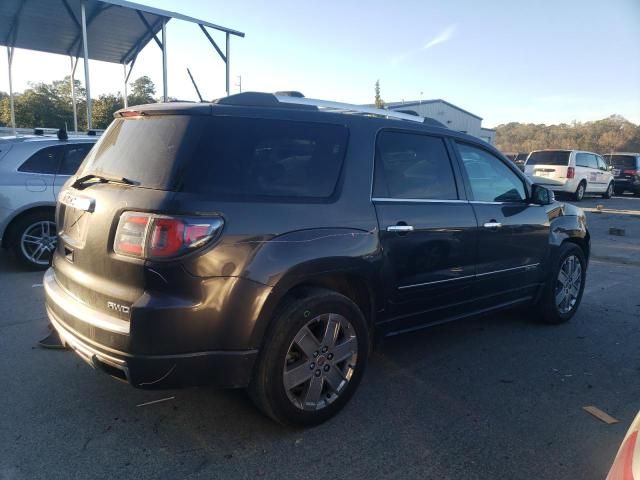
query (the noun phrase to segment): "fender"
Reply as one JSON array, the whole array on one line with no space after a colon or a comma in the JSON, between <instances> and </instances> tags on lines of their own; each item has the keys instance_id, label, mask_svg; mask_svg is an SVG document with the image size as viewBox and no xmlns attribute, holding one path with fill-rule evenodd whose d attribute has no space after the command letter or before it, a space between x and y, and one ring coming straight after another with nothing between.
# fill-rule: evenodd
<instances>
[{"instance_id":1,"label":"fender","mask_svg":"<svg viewBox=\"0 0 640 480\"><path fill-rule=\"evenodd\" d=\"M251 345L259 345L277 307L292 288L305 283L312 283L321 277L325 278L334 275L343 275L357 278L366 286L373 308L375 298L380 298L381 286L376 274L382 260L382 254L378 239L378 230L367 231L341 228L324 228L295 231L276 237L272 241L264 242L247 268L251 280L269 285L273 287L260 312L252 336ZM364 312L369 316L373 316L374 312Z\"/></svg>"},{"instance_id":2,"label":"fender","mask_svg":"<svg viewBox=\"0 0 640 480\"><path fill-rule=\"evenodd\" d=\"M554 204L548 212L550 221L550 226L549 241L551 253L551 260L555 259L558 250L561 244L568 240L574 241L583 248L587 261L589 260L590 252L590 236L588 231L586 217L582 209L570 204L563 203L561 204Z\"/></svg>"}]
</instances>

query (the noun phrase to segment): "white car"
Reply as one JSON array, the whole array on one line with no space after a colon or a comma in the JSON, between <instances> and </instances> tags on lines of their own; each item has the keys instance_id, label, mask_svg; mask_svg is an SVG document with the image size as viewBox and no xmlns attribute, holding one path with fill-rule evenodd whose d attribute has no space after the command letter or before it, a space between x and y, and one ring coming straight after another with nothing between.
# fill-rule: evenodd
<instances>
[{"instance_id":1,"label":"white car","mask_svg":"<svg viewBox=\"0 0 640 480\"><path fill-rule=\"evenodd\" d=\"M580 201L586 194L600 194L605 198L609 198L613 195L614 187L614 178L609 166L601 156L592 152L573 150L539 150L530 153L525 163L524 173L534 182L554 191L567 193L572 195L575 201Z\"/></svg>"}]
</instances>

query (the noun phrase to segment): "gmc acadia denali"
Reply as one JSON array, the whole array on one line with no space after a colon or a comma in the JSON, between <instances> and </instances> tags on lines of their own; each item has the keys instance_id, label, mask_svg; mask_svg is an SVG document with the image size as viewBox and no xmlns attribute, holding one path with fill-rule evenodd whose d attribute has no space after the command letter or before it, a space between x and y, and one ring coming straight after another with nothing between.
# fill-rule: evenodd
<instances>
[{"instance_id":1,"label":"gmc acadia denali","mask_svg":"<svg viewBox=\"0 0 640 480\"><path fill-rule=\"evenodd\" d=\"M447 129L435 121L408 114L282 95L243 93L205 104L157 104L122 110L59 194L56 215L59 243L44 280L47 314L65 343L89 363L138 387L165 387L209 383L224 387L247 387L257 407L276 420L291 425L313 425L328 419L346 404L362 378L374 339L460 318L511 307L527 307L539 321L555 324L569 320L578 308L584 288L590 245L584 212L568 204L556 202L551 191L532 183L495 148L476 138Z\"/></svg>"}]
</instances>

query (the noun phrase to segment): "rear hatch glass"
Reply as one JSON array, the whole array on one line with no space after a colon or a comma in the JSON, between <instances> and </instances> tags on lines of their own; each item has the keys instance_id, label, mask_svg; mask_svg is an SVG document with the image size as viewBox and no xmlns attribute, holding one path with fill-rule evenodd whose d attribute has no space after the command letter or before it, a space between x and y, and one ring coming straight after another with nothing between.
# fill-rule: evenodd
<instances>
[{"instance_id":1,"label":"rear hatch glass","mask_svg":"<svg viewBox=\"0 0 640 480\"><path fill-rule=\"evenodd\" d=\"M604 156L615 169L624 170L633 170L637 169L636 160L635 156L625 155L609 155Z\"/></svg>"},{"instance_id":2,"label":"rear hatch glass","mask_svg":"<svg viewBox=\"0 0 640 480\"><path fill-rule=\"evenodd\" d=\"M78 177L90 174L124 177L141 187L195 193L205 193L216 198L263 197L325 198L333 195L341 169L347 142L348 132L346 127L339 125L241 117L169 115L116 119L102 137L81 166Z\"/></svg>"},{"instance_id":3,"label":"rear hatch glass","mask_svg":"<svg viewBox=\"0 0 640 480\"><path fill-rule=\"evenodd\" d=\"M537 152L532 152L529 157L526 163L527 166L536 165L547 165L564 166L568 166L570 151L539 151Z\"/></svg>"}]
</instances>

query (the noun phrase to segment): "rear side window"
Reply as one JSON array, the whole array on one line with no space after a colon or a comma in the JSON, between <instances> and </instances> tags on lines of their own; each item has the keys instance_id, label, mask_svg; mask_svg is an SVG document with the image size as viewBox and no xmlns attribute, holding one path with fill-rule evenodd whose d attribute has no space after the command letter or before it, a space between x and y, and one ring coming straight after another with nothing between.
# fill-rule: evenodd
<instances>
[{"instance_id":1,"label":"rear side window","mask_svg":"<svg viewBox=\"0 0 640 480\"><path fill-rule=\"evenodd\" d=\"M636 161L636 157L628 155L607 155L606 157L611 165L618 169L627 169L634 170L638 168Z\"/></svg>"},{"instance_id":2,"label":"rear side window","mask_svg":"<svg viewBox=\"0 0 640 480\"><path fill-rule=\"evenodd\" d=\"M598 167L596 156L592 154L584 153L576 153L576 166L581 167L592 168L597 169Z\"/></svg>"},{"instance_id":3,"label":"rear side window","mask_svg":"<svg viewBox=\"0 0 640 480\"><path fill-rule=\"evenodd\" d=\"M58 172L59 175L72 175L76 172L93 145L90 143L80 143L76 144L67 144L65 154L61 162Z\"/></svg>"},{"instance_id":4,"label":"rear side window","mask_svg":"<svg viewBox=\"0 0 640 480\"><path fill-rule=\"evenodd\" d=\"M200 140L193 154L195 161L185 168L181 190L194 193L209 193L221 197L264 197L320 199L330 197L335 191L347 145L348 131L346 127L338 125L267 119L235 117L212 117L207 120L206 134Z\"/></svg>"},{"instance_id":5,"label":"rear side window","mask_svg":"<svg viewBox=\"0 0 640 480\"><path fill-rule=\"evenodd\" d=\"M569 162L570 151L537 151L530 154L527 161L526 160L526 165L544 165L567 166Z\"/></svg>"},{"instance_id":6,"label":"rear side window","mask_svg":"<svg viewBox=\"0 0 640 480\"><path fill-rule=\"evenodd\" d=\"M64 145L43 148L35 153L24 162L18 169L18 171L23 172L56 175L60 161L64 154Z\"/></svg>"},{"instance_id":7,"label":"rear side window","mask_svg":"<svg viewBox=\"0 0 640 480\"><path fill-rule=\"evenodd\" d=\"M429 199L452 200L459 199L450 160L442 138L408 133L389 131L383 131L377 137L374 183L374 197L402 199Z\"/></svg>"}]
</instances>

